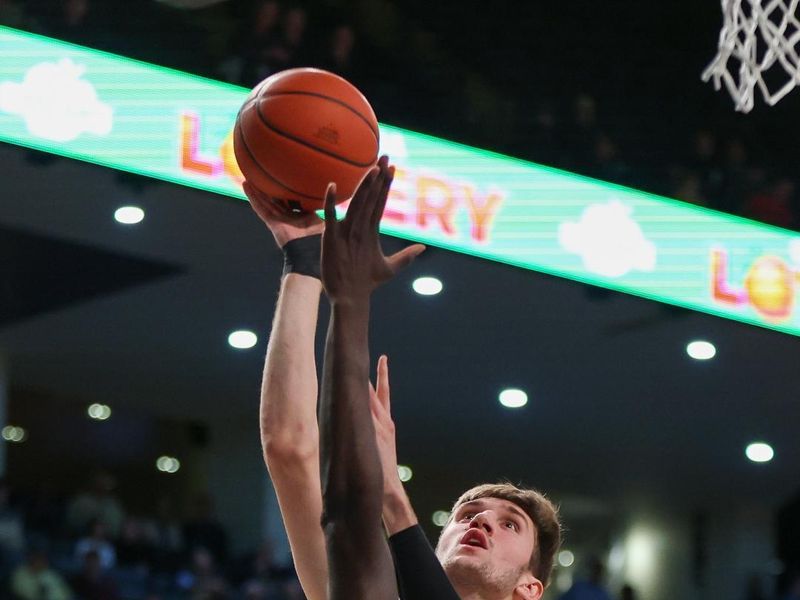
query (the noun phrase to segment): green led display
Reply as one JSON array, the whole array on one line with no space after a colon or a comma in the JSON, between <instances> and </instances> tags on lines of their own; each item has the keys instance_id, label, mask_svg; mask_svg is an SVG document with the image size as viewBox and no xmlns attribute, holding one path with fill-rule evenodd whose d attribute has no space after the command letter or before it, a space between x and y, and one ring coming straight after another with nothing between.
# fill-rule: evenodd
<instances>
[{"instance_id":1,"label":"green led display","mask_svg":"<svg viewBox=\"0 0 800 600\"><path fill-rule=\"evenodd\" d=\"M381 229L389 234L528 269L540 271L793 334L800 335L800 312L794 302L800 280L800 234L386 125L381 125L381 147L398 167ZM235 116L249 90L11 29L0 27L0 140L243 199L240 174L232 152L231 131Z\"/></svg>"}]
</instances>

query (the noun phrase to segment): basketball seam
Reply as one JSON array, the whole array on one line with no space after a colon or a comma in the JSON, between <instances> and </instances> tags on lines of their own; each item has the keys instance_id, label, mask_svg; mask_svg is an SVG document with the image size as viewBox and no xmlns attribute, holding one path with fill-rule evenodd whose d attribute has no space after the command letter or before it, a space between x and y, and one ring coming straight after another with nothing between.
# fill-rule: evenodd
<instances>
[{"instance_id":1,"label":"basketball seam","mask_svg":"<svg viewBox=\"0 0 800 600\"><path fill-rule=\"evenodd\" d=\"M308 199L315 200L323 200L323 198L307 194L294 189L285 184L263 168L254 155L248 144L241 126L238 127L243 147L250 157L254 165L265 175L270 179L288 191Z\"/></svg>"},{"instance_id":2,"label":"basketball seam","mask_svg":"<svg viewBox=\"0 0 800 600\"><path fill-rule=\"evenodd\" d=\"M363 168L372 166L374 161L362 163L351 160L325 149L314 145L300 138L286 132L269 123L261 113L258 106L255 108L259 118L266 128L294 142L321 153L341 161L352 166Z\"/></svg>"},{"instance_id":3,"label":"basketball seam","mask_svg":"<svg viewBox=\"0 0 800 600\"><path fill-rule=\"evenodd\" d=\"M271 93L269 92L260 97L266 98L283 95L307 95L324 99L343 106L365 122L375 138L377 143L379 138L379 134L378 130L373 128L372 123L358 111L348 104L336 98L327 95L314 92L302 91L284 91Z\"/></svg>"}]
</instances>

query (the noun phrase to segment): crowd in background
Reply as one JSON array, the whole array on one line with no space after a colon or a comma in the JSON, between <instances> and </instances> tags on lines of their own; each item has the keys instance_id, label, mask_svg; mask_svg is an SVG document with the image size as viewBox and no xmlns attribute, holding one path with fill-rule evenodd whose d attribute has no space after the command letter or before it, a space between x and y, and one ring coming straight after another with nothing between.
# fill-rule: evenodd
<instances>
[{"instance_id":1,"label":"crowd in background","mask_svg":"<svg viewBox=\"0 0 800 600\"><path fill-rule=\"evenodd\" d=\"M167 600L174 598L245 600L300 600L304 598L292 566L275 564L269 545L264 545L245 555L231 553L228 534L215 516L211 499L205 494L198 495L186 511L179 511L169 497L161 497L153 514L133 514L116 494L114 477L105 471L90 476L72 496L62 497L43 488L34 494L12 493L6 482L0 482L0 597L18 600L120 600L130 599Z\"/></svg>"},{"instance_id":2,"label":"crowd in background","mask_svg":"<svg viewBox=\"0 0 800 600\"><path fill-rule=\"evenodd\" d=\"M221 2L203 10L183 10L155 0L138 3L135 11L126 10L123 0L0 0L0 22L14 26L250 87L270 74L296 66L317 66L345 76L366 92L382 121L469 143L534 161L784 227L798 229L800 216L795 177L781 157L771 153L751 133L740 129L708 126L671 131L669 142L657 139L610 111L603 91L565 90L560 97L548 97L545 85L531 97L512 97L454 60L450 67L447 56L433 36L412 22L403 22L398 7L388 0L375 3L369 28L357 27L365 16L344 0L302 4L285 0L254 0L250 2Z\"/></svg>"}]
</instances>

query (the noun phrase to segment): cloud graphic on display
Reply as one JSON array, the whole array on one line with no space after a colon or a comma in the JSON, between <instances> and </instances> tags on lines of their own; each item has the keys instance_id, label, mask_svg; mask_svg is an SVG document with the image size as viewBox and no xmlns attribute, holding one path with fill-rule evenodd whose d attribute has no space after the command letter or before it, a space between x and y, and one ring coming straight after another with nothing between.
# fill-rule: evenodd
<instances>
[{"instance_id":1,"label":"cloud graphic on display","mask_svg":"<svg viewBox=\"0 0 800 600\"><path fill-rule=\"evenodd\" d=\"M20 115L24 120L29 133L35 136L57 142L71 141L85 132L97 135L106 135L111 131L113 119L112 108L98 99L96 91L90 82L82 78L85 68L66 58L56 62L45 62L37 64L28 70L22 83L0 82L0 111Z\"/></svg>"},{"instance_id":2,"label":"cloud graphic on display","mask_svg":"<svg viewBox=\"0 0 800 600\"><path fill-rule=\"evenodd\" d=\"M652 271L656 264L656 245L646 239L639 225L631 216L632 209L618 200L613 200L605 204L592 204L584 210L578 222L566 222L559 225L559 244L568 252L580 255L585 268L592 273L608 277L620 277L633 270Z\"/></svg>"}]
</instances>

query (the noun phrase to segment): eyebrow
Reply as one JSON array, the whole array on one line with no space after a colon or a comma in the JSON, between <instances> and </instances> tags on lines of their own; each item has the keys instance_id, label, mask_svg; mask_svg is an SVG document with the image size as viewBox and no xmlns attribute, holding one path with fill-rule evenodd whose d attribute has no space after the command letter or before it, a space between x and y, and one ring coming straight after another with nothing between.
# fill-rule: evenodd
<instances>
[{"instance_id":1,"label":"eyebrow","mask_svg":"<svg viewBox=\"0 0 800 600\"><path fill-rule=\"evenodd\" d=\"M502 507L507 510L522 520L522 521L526 527L530 527L528 521L530 517L514 504L509 502L510 503ZM485 507L486 503L480 498L466 502L460 506L458 512L465 507Z\"/></svg>"}]
</instances>

